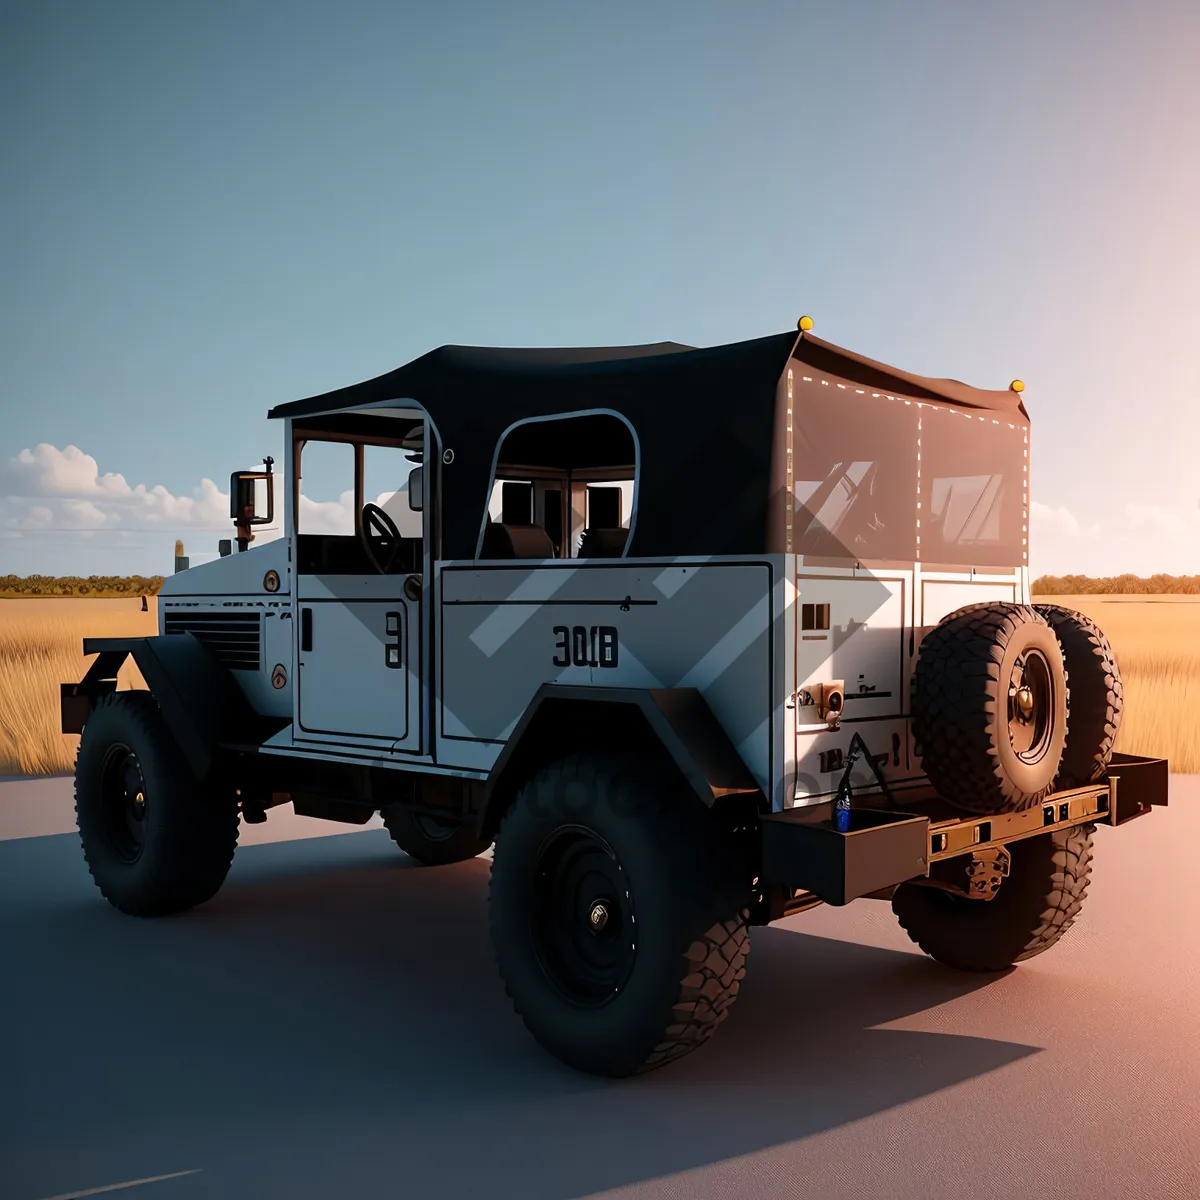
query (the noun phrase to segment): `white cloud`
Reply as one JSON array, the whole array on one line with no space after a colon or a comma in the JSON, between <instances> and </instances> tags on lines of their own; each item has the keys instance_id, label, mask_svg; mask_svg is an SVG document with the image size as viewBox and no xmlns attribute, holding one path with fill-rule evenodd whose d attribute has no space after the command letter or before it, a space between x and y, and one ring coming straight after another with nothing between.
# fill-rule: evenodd
<instances>
[{"instance_id":1,"label":"white cloud","mask_svg":"<svg viewBox=\"0 0 1200 1200\"><path fill-rule=\"evenodd\" d=\"M1146 535L1157 537L1177 538L1200 533L1200 510L1189 510L1185 513L1169 510L1158 506L1127 503L1114 524L1115 530L1124 535Z\"/></svg>"},{"instance_id":2,"label":"white cloud","mask_svg":"<svg viewBox=\"0 0 1200 1200\"><path fill-rule=\"evenodd\" d=\"M161 532L164 537L185 537L190 533L219 532L221 536L233 536L228 494L207 476L188 494L174 494L161 484L131 484L119 473L101 473L96 459L72 444L63 449L41 443L0 464L0 529L7 538L34 537L48 531L72 531L79 535L99 531L135 533L140 544L148 533ZM333 501L316 501L300 496L300 528L308 533L351 534L354 528L354 494L348 489ZM375 497L407 536L419 535L420 517L408 509L406 488ZM275 472L275 519L271 525L255 528L255 540L260 543L281 536L286 482L283 472Z\"/></svg>"},{"instance_id":3,"label":"white cloud","mask_svg":"<svg viewBox=\"0 0 1200 1200\"><path fill-rule=\"evenodd\" d=\"M1065 507L1054 508L1034 501L1030 507L1030 556L1033 573L1109 576L1127 573L1146 576L1160 572L1179 575L1200 573L1200 508L1130 503L1082 522Z\"/></svg>"},{"instance_id":4,"label":"white cloud","mask_svg":"<svg viewBox=\"0 0 1200 1200\"><path fill-rule=\"evenodd\" d=\"M1054 534L1071 536L1078 533L1080 527L1077 518L1065 507L1052 508L1036 501L1030 501L1030 524L1035 534L1043 531Z\"/></svg>"},{"instance_id":5,"label":"white cloud","mask_svg":"<svg viewBox=\"0 0 1200 1200\"><path fill-rule=\"evenodd\" d=\"M0 471L0 494L18 498L60 496L72 497L119 496L128 494L131 489L122 475L109 473L100 475L96 460L72 444L61 450L52 445L41 443L32 450L25 448Z\"/></svg>"},{"instance_id":6,"label":"white cloud","mask_svg":"<svg viewBox=\"0 0 1200 1200\"><path fill-rule=\"evenodd\" d=\"M41 443L32 450L26 449L0 466L0 527L16 535L52 530L94 531L124 529L150 531L224 530L230 527L228 495L209 478L202 479L189 495L176 495L160 484L132 486L118 473L101 473L97 461L73 444L63 449Z\"/></svg>"},{"instance_id":7,"label":"white cloud","mask_svg":"<svg viewBox=\"0 0 1200 1200\"><path fill-rule=\"evenodd\" d=\"M335 534L351 534L354 530L354 494L352 490L342 493L338 500L325 502L311 500L302 494L300 498L299 525L304 532Z\"/></svg>"}]
</instances>

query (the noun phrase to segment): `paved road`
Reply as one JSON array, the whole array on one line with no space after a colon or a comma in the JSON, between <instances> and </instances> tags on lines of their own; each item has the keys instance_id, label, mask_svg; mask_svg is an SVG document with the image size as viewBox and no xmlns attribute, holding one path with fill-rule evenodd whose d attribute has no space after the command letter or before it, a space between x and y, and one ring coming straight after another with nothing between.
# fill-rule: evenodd
<instances>
[{"instance_id":1,"label":"paved road","mask_svg":"<svg viewBox=\"0 0 1200 1200\"><path fill-rule=\"evenodd\" d=\"M754 933L748 981L730 1020L702 1052L645 1079L613 1083L578 1076L541 1053L512 1014L492 964L485 926L487 861L434 870L413 867L377 828L354 833L276 812L239 853L226 887L211 904L178 918L144 922L116 914L94 891L72 834L69 780L0 783L0 1037L0 1197L31 1200L150 1180L109 1194L149 1200L406 1196L849 1197L1193 1198L1200 1195L1200 895L1194 861L1200 829L1200 776L1175 778L1171 808L1118 831L1098 831L1097 869L1084 917L1053 952L1002 977L966 978L919 956L878 901L815 911Z\"/></svg>"}]
</instances>

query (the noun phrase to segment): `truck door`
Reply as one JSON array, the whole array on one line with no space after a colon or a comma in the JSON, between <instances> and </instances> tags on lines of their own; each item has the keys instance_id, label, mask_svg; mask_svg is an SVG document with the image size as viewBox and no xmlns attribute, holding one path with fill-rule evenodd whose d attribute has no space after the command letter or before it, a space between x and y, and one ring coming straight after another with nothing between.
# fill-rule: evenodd
<instances>
[{"instance_id":1,"label":"truck door","mask_svg":"<svg viewBox=\"0 0 1200 1200\"><path fill-rule=\"evenodd\" d=\"M302 474L300 510L296 515L296 639L295 740L375 749L381 753L421 753L424 740L421 716L423 515L410 507L408 487L420 456L398 445L320 439L314 435L303 441L298 454Z\"/></svg>"}]
</instances>

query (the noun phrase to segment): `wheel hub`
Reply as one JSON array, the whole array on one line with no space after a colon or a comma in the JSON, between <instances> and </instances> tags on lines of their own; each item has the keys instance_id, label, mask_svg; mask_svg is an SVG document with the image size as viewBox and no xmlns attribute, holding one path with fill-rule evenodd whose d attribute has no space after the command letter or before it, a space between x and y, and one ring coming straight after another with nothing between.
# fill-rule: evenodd
<instances>
[{"instance_id":1,"label":"wheel hub","mask_svg":"<svg viewBox=\"0 0 1200 1200\"><path fill-rule=\"evenodd\" d=\"M111 848L120 860L127 863L135 862L141 855L147 834L148 800L141 766L135 753L127 745L115 744L109 750L102 769L101 782L101 799L105 832Z\"/></svg>"},{"instance_id":2,"label":"wheel hub","mask_svg":"<svg viewBox=\"0 0 1200 1200\"><path fill-rule=\"evenodd\" d=\"M1038 649L1030 649L1013 663L1007 692L1008 704L1008 731L1012 748L1018 758L1028 764L1036 763L1044 756L1053 739L1053 715L1055 686L1049 663Z\"/></svg>"},{"instance_id":3,"label":"wheel hub","mask_svg":"<svg viewBox=\"0 0 1200 1200\"><path fill-rule=\"evenodd\" d=\"M534 858L534 900L530 927L540 965L548 980L570 1001L582 1007L600 1007L620 992L632 971L636 952L636 925L630 885L611 845L592 830L573 825L557 828L545 840Z\"/></svg>"}]
</instances>

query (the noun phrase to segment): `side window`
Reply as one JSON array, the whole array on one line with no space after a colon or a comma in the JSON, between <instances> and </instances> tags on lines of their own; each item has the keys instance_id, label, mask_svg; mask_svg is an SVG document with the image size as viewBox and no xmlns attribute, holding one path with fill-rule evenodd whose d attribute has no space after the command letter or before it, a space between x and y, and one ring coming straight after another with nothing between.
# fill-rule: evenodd
<instances>
[{"instance_id":1,"label":"side window","mask_svg":"<svg viewBox=\"0 0 1200 1200\"><path fill-rule=\"evenodd\" d=\"M1027 429L1024 425L993 419L980 421L977 414L965 414L927 404L922 413L922 466L920 482L921 523L919 548L921 561L945 564L998 565L1028 561L1027 505L1028 463Z\"/></svg>"},{"instance_id":2,"label":"side window","mask_svg":"<svg viewBox=\"0 0 1200 1200\"><path fill-rule=\"evenodd\" d=\"M632 506L634 482L632 478L627 480L588 484L586 493L585 528L629 529Z\"/></svg>"},{"instance_id":3,"label":"side window","mask_svg":"<svg viewBox=\"0 0 1200 1200\"><path fill-rule=\"evenodd\" d=\"M920 453L917 405L840 386L818 386L815 382L798 392L795 414L794 451L794 512L795 550L802 554L840 558L915 559L918 545L917 468Z\"/></svg>"},{"instance_id":4,"label":"side window","mask_svg":"<svg viewBox=\"0 0 1200 1200\"><path fill-rule=\"evenodd\" d=\"M634 523L637 467L636 440L625 421L610 414L584 414L544 420L528 421L509 431L500 446L480 540L480 558L522 558L621 557L625 552Z\"/></svg>"},{"instance_id":5,"label":"side window","mask_svg":"<svg viewBox=\"0 0 1200 1200\"><path fill-rule=\"evenodd\" d=\"M489 504L489 516L492 521L504 524L528 525L534 523L535 486L533 480L515 480L497 479L494 483Z\"/></svg>"},{"instance_id":6,"label":"side window","mask_svg":"<svg viewBox=\"0 0 1200 1200\"><path fill-rule=\"evenodd\" d=\"M300 493L295 527L298 533L349 536L355 535L355 471L354 450L351 444L310 439L304 443L299 459Z\"/></svg>"},{"instance_id":7,"label":"side window","mask_svg":"<svg viewBox=\"0 0 1200 1200\"><path fill-rule=\"evenodd\" d=\"M413 472L420 467L420 455L394 446L366 445L363 449L363 503L375 503L390 516L403 538L418 539L422 538L422 513L411 508L409 501L409 486Z\"/></svg>"}]
</instances>

